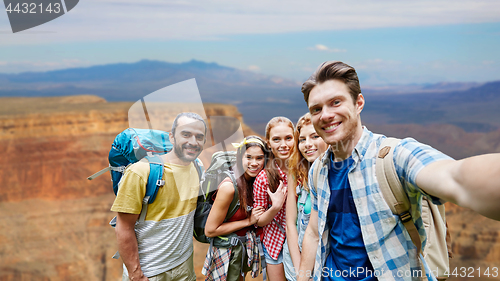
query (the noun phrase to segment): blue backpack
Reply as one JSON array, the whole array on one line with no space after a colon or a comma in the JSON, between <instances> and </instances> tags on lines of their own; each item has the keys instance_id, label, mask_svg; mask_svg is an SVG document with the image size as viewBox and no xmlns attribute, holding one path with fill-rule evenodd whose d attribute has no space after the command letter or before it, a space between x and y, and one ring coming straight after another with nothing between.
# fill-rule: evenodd
<instances>
[{"instance_id":1,"label":"blue backpack","mask_svg":"<svg viewBox=\"0 0 500 281\"><path fill-rule=\"evenodd\" d=\"M156 197L159 188L165 184L163 178L164 165L161 156L171 151L173 146L169 139L168 133L160 130L128 128L116 136L108 156L109 166L87 178L91 180L109 171L111 172L111 177L113 184L113 190L116 196L118 190L120 181L127 166L137 162L144 158L148 160L150 165L150 171L146 188L146 193L143 202L143 210L141 213L140 221L144 220L147 209L147 205L153 203ZM196 159L195 163L200 179L202 172L202 165L200 160ZM113 221L109 223L114 226L115 222Z\"/></svg>"},{"instance_id":2,"label":"blue backpack","mask_svg":"<svg viewBox=\"0 0 500 281\"><path fill-rule=\"evenodd\" d=\"M109 166L87 178L91 180L109 171L110 171L113 184L113 190L116 196L118 190L120 181L126 169L129 165L137 162L144 158L147 159L150 165L150 171L146 188L145 198L143 198L141 214L138 221L144 222L147 211L147 206L154 202L159 188L166 183L162 180L164 169L164 164L161 156L171 151L173 146L169 140L169 136L167 132L157 130L128 128L116 136L108 156ZM196 159L194 163L200 179L202 175L203 167L200 160ZM116 216L109 223L112 227L116 227ZM117 259L121 256L116 252L113 258Z\"/></svg>"}]
</instances>

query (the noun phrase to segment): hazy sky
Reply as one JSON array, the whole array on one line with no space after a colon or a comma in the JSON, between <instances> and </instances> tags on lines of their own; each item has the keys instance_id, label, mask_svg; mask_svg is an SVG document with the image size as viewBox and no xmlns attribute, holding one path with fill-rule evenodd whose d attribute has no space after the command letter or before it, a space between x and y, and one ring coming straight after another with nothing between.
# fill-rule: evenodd
<instances>
[{"instance_id":1,"label":"hazy sky","mask_svg":"<svg viewBox=\"0 0 500 281\"><path fill-rule=\"evenodd\" d=\"M195 59L301 81L308 77L318 64L326 60L341 60L355 66L364 85L376 85L465 81L478 82L500 80L500 0L392 1L334 1L330 0L288 1L259 0L249 1L183 1L145 0L141 1L99 0L81 0L77 6L67 14L48 23L13 35L5 10L0 12L0 73L47 70L150 59L172 62L182 62Z\"/></svg>"}]
</instances>

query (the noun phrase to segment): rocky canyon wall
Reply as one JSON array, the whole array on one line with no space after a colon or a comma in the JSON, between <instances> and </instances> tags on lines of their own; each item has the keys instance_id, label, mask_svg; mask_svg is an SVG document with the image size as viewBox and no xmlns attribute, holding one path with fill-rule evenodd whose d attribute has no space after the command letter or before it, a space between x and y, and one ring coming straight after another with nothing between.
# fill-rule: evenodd
<instances>
[{"instance_id":1,"label":"rocky canyon wall","mask_svg":"<svg viewBox=\"0 0 500 281\"><path fill-rule=\"evenodd\" d=\"M0 280L121 280L121 261L110 259L116 250L115 235L108 222L114 215L109 209L114 198L109 175L104 175L92 181L85 179L90 175L107 166L107 155L114 137L129 126L127 113L132 103L109 103L94 95L50 98L0 98L0 147L4 153L0 159ZM447 216L452 236L454 257L451 261L451 268L488 268L500 267L500 223L480 216L470 211L447 203ZM500 148L500 136L495 132L485 135L470 135L449 127L425 128L413 125L399 128L399 135L394 130L394 126L369 129L401 137L411 135L423 142L429 143L450 154L457 153L458 157L481 152L493 152ZM157 120L163 120L161 126L169 129L175 115L171 113L182 108L184 112L191 109L188 104L162 105L162 110L153 112L151 118ZM243 118L233 105L205 104L206 116L232 116L243 123ZM207 245L195 244L195 263L198 269L202 266ZM252 130L243 124L244 135L254 134ZM489 279L496 280L500 278L479 278L476 271L473 280ZM198 280L203 280L201 273L197 270ZM202 159L206 164L210 159ZM463 279L458 276L451 279Z\"/></svg>"},{"instance_id":2,"label":"rocky canyon wall","mask_svg":"<svg viewBox=\"0 0 500 281\"><path fill-rule=\"evenodd\" d=\"M128 127L128 110L133 103L109 103L96 96L73 96L53 98L0 98L0 148L4 153L0 160L0 254L0 280L121 280L121 261L110 258L116 250L114 230L107 224L114 215L109 210L114 198L108 173L92 181L85 178L107 166L107 157L114 136ZM233 105L204 104L207 116L230 116L242 122L242 116ZM164 113L149 117L153 120L162 120L169 129L176 115L171 112L192 111L188 104L163 105ZM197 245L201 248L199 258L202 264L205 250L204 245ZM255 134L243 123L244 135ZM206 163L210 159L202 159Z\"/></svg>"}]
</instances>

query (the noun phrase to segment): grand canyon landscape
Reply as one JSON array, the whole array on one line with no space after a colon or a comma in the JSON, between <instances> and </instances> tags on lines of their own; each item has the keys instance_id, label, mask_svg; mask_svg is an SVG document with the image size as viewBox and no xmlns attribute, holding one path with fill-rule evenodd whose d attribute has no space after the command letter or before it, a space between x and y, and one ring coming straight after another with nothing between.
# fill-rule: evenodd
<instances>
[{"instance_id":1,"label":"grand canyon landscape","mask_svg":"<svg viewBox=\"0 0 500 281\"><path fill-rule=\"evenodd\" d=\"M122 261L111 259L117 248L114 231L107 223L115 215L109 210L114 198L109 173L90 182L86 177L107 166L107 155L114 137L129 126L127 112L134 98L124 102L95 95L81 95L41 97L45 94L16 97L18 90L13 85L9 91L2 89L4 97L0 98L0 146L5 153L0 159L0 226L0 280L106 280L121 281ZM489 97L476 98L474 106L484 110L462 117L453 116L453 111L464 112L465 103L460 101L460 95L467 93L458 91L447 93L455 98L454 103L446 107L446 103L433 103L422 94L405 96L407 100L427 100L420 108L414 103L406 109L399 99L391 99L392 103L383 102L383 96L374 93L368 100L379 107L368 107L362 114L362 120L372 131L398 137L411 136L422 142L427 143L458 159L480 153L500 152L499 116L497 111L499 95L496 89ZM453 255L450 268L487 268L500 267L500 223L480 216L469 210L447 203L447 218L451 233ZM241 121L244 135L263 133L262 121L271 114L293 112L292 120L303 114L305 107L302 100L281 104L270 101L261 111L265 112L272 106L274 110L264 116L254 116L258 105L248 102L246 107L240 107L240 102L221 104L226 99L223 94L220 99L204 104L207 116L229 116ZM195 263L198 280L204 280L200 270L208 246L195 242ZM166 107L163 119L167 127L174 119ZM40 84L33 86L35 82L26 84L44 91L61 89L54 86L45 88ZM499 280L496 278L476 275L473 280ZM434 94L433 98L450 100L446 93ZM189 111L188 104L177 104L172 105ZM201 81L200 90L207 89L210 83ZM449 280L470 279L452 276ZM242 100L255 98L243 95ZM229 89L236 89L235 84L231 84ZM400 120L390 120L388 115ZM2 76L0 80L5 81L9 79ZM444 122L432 122L440 118ZM21 79L18 85L27 82ZM204 163L210 160L205 155Z\"/></svg>"}]
</instances>

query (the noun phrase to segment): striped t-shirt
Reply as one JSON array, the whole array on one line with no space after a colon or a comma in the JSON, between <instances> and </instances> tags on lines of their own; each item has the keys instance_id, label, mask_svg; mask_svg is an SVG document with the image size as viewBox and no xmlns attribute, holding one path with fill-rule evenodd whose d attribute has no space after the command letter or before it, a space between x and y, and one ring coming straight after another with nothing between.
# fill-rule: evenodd
<instances>
[{"instance_id":1,"label":"striped t-shirt","mask_svg":"<svg viewBox=\"0 0 500 281\"><path fill-rule=\"evenodd\" d=\"M167 163L164 170L165 185L159 189L155 201L149 205L146 217L144 222L136 222L135 231L137 237L139 258L142 271L146 277L154 276L174 268L186 261L193 252L192 238L193 232L193 221L199 187L198 174L193 163L187 166L178 165ZM120 182L118 194L110 211L134 214L140 214L142 207L142 200L145 194L149 170L149 165L147 161L140 161L128 167Z\"/></svg>"}]
</instances>

